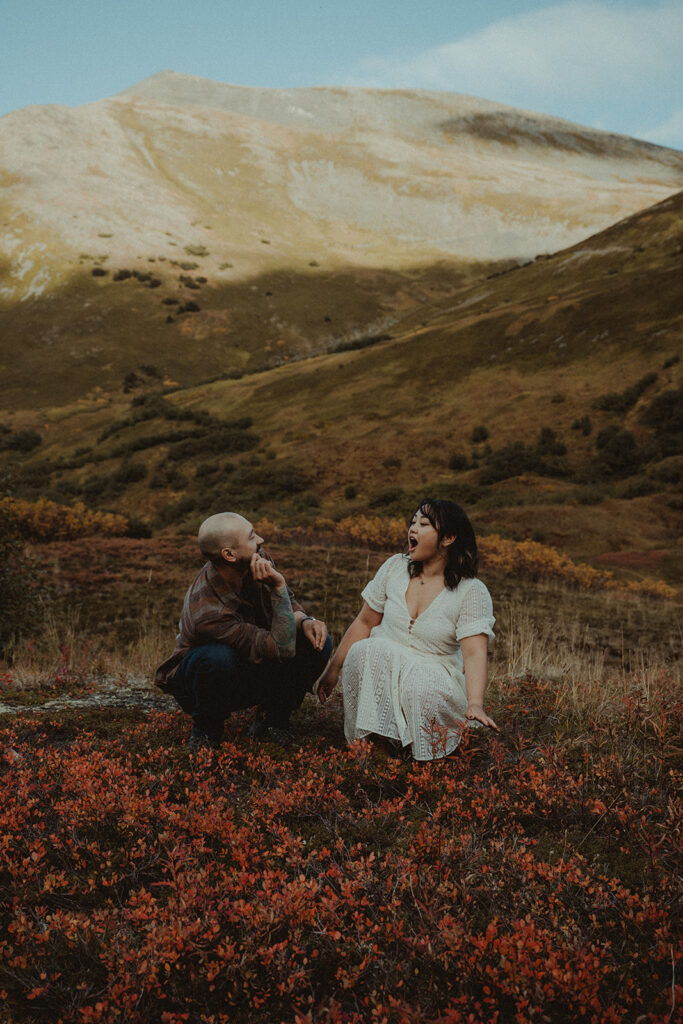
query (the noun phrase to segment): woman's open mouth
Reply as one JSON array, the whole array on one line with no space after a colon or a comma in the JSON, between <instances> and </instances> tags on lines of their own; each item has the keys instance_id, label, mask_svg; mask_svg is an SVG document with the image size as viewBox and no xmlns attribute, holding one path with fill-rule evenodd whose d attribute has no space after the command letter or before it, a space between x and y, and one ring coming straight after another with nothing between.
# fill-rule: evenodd
<instances>
[{"instance_id":1,"label":"woman's open mouth","mask_svg":"<svg viewBox=\"0 0 683 1024\"><path fill-rule=\"evenodd\" d=\"M417 542L416 538L413 537L409 537L409 548L410 552L413 552L417 546Z\"/></svg>"}]
</instances>

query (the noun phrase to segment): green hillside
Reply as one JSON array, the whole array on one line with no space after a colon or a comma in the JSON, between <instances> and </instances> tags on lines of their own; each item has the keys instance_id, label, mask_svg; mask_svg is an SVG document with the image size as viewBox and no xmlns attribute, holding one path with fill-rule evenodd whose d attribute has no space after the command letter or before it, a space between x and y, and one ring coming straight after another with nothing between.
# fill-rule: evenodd
<instances>
[{"instance_id":1,"label":"green hillside","mask_svg":"<svg viewBox=\"0 0 683 1024\"><path fill-rule=\"evenodd\" d=\"M268 370L192 384L192 378L172 385L161 349L158 368L129 363L127 380L115 390L101 388L65 406L35 412L18 410L5 420L5 459L14 493L120 510L149 521L154 530L194 528L205 513L225 506L288 523L355 514L404 515L424 491L453 496L471 510L479 529L556 544L576 558L600 558L602 566L676 581L681 566L676 542L680 517L680 350L683 310L681 252L683 193L626 220L572 248L518 268L497 270L466 282L440 268L414 278L423 305L397 314L396 291L373 301L395 304L391 327L360 330L338 342L338 351L290 361ZM313 286L309 305L313 317L319 296ZM141 288L128 280L103 286Z\"/></svg>"}]
</instances>

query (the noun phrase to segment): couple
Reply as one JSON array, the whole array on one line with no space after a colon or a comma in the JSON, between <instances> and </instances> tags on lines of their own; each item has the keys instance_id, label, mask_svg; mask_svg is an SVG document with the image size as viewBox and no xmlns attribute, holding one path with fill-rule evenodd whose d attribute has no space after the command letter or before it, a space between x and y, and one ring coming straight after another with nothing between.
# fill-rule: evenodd
<instances>
[{"instance_id":1,"label":"couple","mask_svg":"<svg viewBox=\"0 0 683 1024\"><path fill-rule=\"evenodd\" d=\"M306 614L261 545L263 540L246 519L233 513L214 514L201 525L198 538L200 550L208 560L185 596L175 652L156 672L156 682L193 717L190 750L219 746L225 717L233 710L258 705L250 734L284 742L290 715L319 678L318 697L323 704L342 678L346 738L350 742L363 737L382 737L384 742L408 751L420 762L447 755L456 748L467 720L498 728L482 707L487 679L487 649L494 622L490 595L477 577L477 546L469 518L456 503L428 498L419 504L408 529L408 553L389 557L362 593L364 604L330 661L332 645L324 623Z\"/></svg>"}]
</instances>

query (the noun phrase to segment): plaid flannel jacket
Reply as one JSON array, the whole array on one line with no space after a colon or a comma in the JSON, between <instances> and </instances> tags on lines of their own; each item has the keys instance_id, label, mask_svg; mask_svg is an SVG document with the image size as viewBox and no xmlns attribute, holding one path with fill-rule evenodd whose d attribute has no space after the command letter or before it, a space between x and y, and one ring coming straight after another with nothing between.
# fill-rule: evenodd
<instances>
[{"instance_id":1,"label":"plaid flannel jacket","mask_svg":"<svg viewBox=\"0 0 683 1024\"><path fill-rule=\"evenodd\" d=\"M155 683L162 689L168 689L179 664L192 647L213 642L225 643L236 649L249 660L278 659L278 650L270 629L272 621L272 608L269 588L264 584L254 581L248 569L244 577L236 570L231 573L229 581L225 579L211 562L206 562L185 595L175 649L170 657L160 665L155 674ZM288 587L293 612L304 611Z\"/></svg>"}]
</instances>

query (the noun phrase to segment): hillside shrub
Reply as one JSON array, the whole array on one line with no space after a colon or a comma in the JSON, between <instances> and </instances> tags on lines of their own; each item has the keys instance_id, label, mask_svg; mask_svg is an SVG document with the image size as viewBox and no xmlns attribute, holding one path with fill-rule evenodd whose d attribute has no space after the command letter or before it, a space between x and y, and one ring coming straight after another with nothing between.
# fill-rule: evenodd
<instances>
[{"instance_id":1,"label":"hillside shrub","mask_svg":"<svg viewBox=\"0 0 683 1024\"><path fill-rule=\"evenodd\" d=\"M382 489L371 496L368 502L369 507L374 508L384 508L402 503L405 503L406 497L405 493L401 488L393 487L388 487Z\"/></svg>"},{"instance_id":2,"label":"hillside shrub","mask_svg":"<svg viewBox=\"0 0 683 1024\"><path fill-rule=\"evenodd\" d=\"M595 443L598 454L597 462L602 470L611 475L617 477L628 476L637 471L642 461L642 453L639 449L634 435L616 424L610 424L598 432Z\"/></svg>"},{"instance_id":3,"label":"hillside shrub","mask_svg":"<svg viewBox=\"0 0 683 1024\"><path fill-rule=\"evenodd\" d=\"M297 467L287 464L272 465L265 471L258 466L245 465L238 467L230 477L229 490L231 494L240 495L249 500L269 501L283 498L306 490L310 484L309 477Z\"/></svg>"},{"instance_id":4,"label":"hillside shrub","mask_svg":"<svg viewBox=\"0 0 683 1024\"><path fill-rule=\"evenodd\" d=\"M461 453L453 453L450 457L448 463L448 468L453 471L465 471L469 466L467 456Z\"/></svg>"},{"instance_id":5,"label":"hillside shrub","mask_svg":"<svg viewBox=\"0 0 683 1024\"><path fill-rule=\"evenodd\" d=\"M156 469L150 478L149 483L150 488L155 489L163 489L167 488L175 490L183 490L188 484L188 480L185 474L183 474L177 466L164 463Z\"/></svg>"},{"instance_id":6,"label":"hillside shrub","mask_svg":"<svg viewBox=\"0 0 683 1024\"><path fill-rule=\"evenodd\" d=\"M580 431L583 436L589 436L592 431L592 423L588 415L583 415L585 416L576 419L572 424L571 429Z\"/></svg>"},{"instance_id":7,"label":"hillside shrub","mask_svg":"<svg viewBox=\"0 0 683 1024\"><path fill-rule=\"evenodd\" d=\"M113 281L118 282L130 279L133 276L131 271L127 269L118 269L113 276Z\"/></svg>"},{"instance_id":8,"label":"hillside shrub","mask_svg":"<svg viewBox=\"0 0 683 1024\"><path fill-rule=\"evenodd\" d=\"M491 453L484 468L480 471L480 483L488 485L529 472L542 473L545 469L545 463L534 447L528 446L518 441L505 446Z\"/></svg>"},{"instance_id":9,"label":"hillside shrub","mask_svg":"<svg viewBox=\"0 0 683 1024\"><path fill-rule=\"evenodd\" d=\"M194 436L197 432L190 429L185 430L168 430L150 435L133 439L109 451L109 457L116 458L147 449L176 443Z\"/></svg>"},{"instance_id":10,"label":"hillside shrub","mask_svg":"<svg viewBox=\"0 0 683 1024\"><path fill-rule=\"evenodd\" d=\"M209 251L203 244L196 244L194 245L185 245L183 248L186 253L191 256L204 257L209 255Z\"/></svg>"},{"instance_id":11,"label":"hillside shrub","mask_svg":"<svg viewBox=\"0 0 683 1024\"><path fill-rule=\"evenodd\" d=\"M652 428L659 439L664 442L668 449L666 454L675 454L681 447L681 439L683 435L683 386L676 389L668 389L655 396L641 414L640 418L642 423Z\"/></svg>"},{"instance_id":12,"label":"hillside shrub","mask_svg":"<svg viewBox=\"0 0 683 1024\"><path fill-rule=\"evenodd\" d=\"M486 456L486 464L480 474L480 483L488 485L526 473L534 473L547 476L565 476L568 472L568 467L563 458L567 450L565 445L552 428L544 427L540 432L535 446L528 446L518 441L491 452Z\"/></svg>"},{"instance_id":13,"label":"hillside shrub","mask_svg":"<svg viewBox=\"0 0 683 1024\"><path fill-rule=\"evenodd\" d=\"M258 436L249 430L233 428L229 426L222 426L211 430L200 432L196 435L178 443L168 452L167 458L176 461L188 459L197 456L205 456L211 453L226 455L249 451L257 446L260 440Z\"/></svg>"},{"instance_id":14,"label":"hillside shrub","mask_svg":"<svg viewBox=\"0 0 683 1024\"><path fill-rule=\"evenodd\" d=\"M140 481L147 476L147 467L141 463L124 460L116 470L111 474L109 479L115 488L125 488L128 484Z\"/></svg>"},{"instance_id":15,"label":"hillside shrub","mask_svg":"<svg viewBox=\"0 0 683 1024\"><path fill-rule=\"evenodd\" d=\"M671 459L650 467L649 472L652 478L664 484L680 484L683 480L683 466L680 460Z\"/></svg>"},{"instance_id":16,"label":"hillside shrub","mask_svg":"<svg viewBox=\"0 0 683 1024\"><path fill-rule=\"evenodd\" d=\"M646 476L637 476L631 478L616 489L615 494L619 498L630 500L659 492L662 488L654 480Z\"/></svg>"},{"instance_id":17,"label":"hillside shrub","mask_svg":"<svg viewBox=\"0 0 683 1024\"><path fill-rule=\"evenodd\" d=\"M594 408L614 414L622 414L630 410L638 401L644 392L657 381L659 375L655 372L649 372L632 385L621 392L610 392L598 398L593 402Z\"/></svg>"},{"instance_id":18,"label":"hillside shrub","mask_svg":"<svg viewBox=\"0 0 683 1024\"><path fill-rule=\"evenodd\" d=\"M179 306L177 311L179 314L186 313L195 313L200 311L200 307L195 301L189 301Z\"/></svg>"},{"instance_id":19,"label":"hillside shrub","mask_svg":"<svg viewBox=\"0 0 683 1024\"><path fill-rule=\"evenodd\" d=\"M42 444L42 436L37 430L31 429L26 429L5 434L2 440L2 446L6 449L26 453L31 451L38 447Z\"/></svg>"},{"instance_id":20,"label":"hillside shrub","mask_svg":"<svg viewBox=\"0 0 683 1024\"><path fill-rule=\"evenodd\" d=\"M473 428L471 436L471 442L477 444L486 441L489 437L489 431L487 427L483 425L478 425Z\"/></svg>"},{"instance_id":21,"label":"hillside shrub","mask_svg":"<svg viewBox=\"0 0 683 1024\"><path fill-rule=\"evenodd\" d=\"M93 277L102 277L107 275L108 271L101 267L94 267L91 272Z\"/></svg>"},{"instance_id":22,"label":"hillside shrub","mask_svg":"<svg viewBox=\"0 0 683 1024\"><path fill-rule=\"evenodd\" d=\"M344 491L344 497L348 500L354 500L357 496L357 488L353 485L347 485Z\"/></svg>"},{"instance_id":23,"label":"hillside shrub","mask_svg":"<svg viewBox=\"0 0 683 1024\"><path fill-rule=\"evenodd\" d=\"M536 446L536 450L540 455L547 456L562 456L566 454L567 450L566 446L557 435L553 428L547 427L543 427L540 433Z\"/></svg>"},{"instance_id":24,"label":"hillside shrub","mask_svg":"<svg viewBox=\"0 0 683 1024\"><path fill-rule=\"evenodd\" d=\"M186 495L178 501L164 505L157 513L155 519L155 526L164 527L178 522L191 512L197 508L197 498L190 495Z\"/></svg>"}]
</instances>

